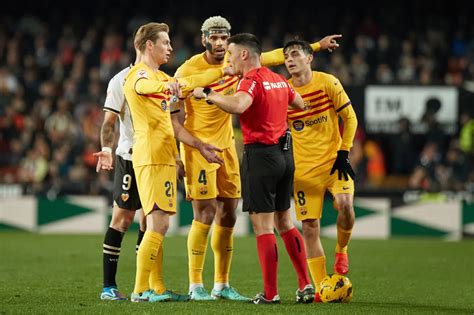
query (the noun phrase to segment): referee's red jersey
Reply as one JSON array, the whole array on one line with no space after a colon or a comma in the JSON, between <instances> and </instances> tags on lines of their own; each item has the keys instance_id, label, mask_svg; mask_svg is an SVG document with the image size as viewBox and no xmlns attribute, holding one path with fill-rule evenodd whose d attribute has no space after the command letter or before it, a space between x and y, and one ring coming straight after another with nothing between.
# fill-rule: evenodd
<instances>
[{"instance_id":1,"label":"referee's red jersey","mask_svg":"<svg viewBox=\"0 0 474 315\"><path fill-rule=\"evenodd\" d=\"M240 115L240 120L244 144L261 143L270 145L277 144L280 138L287 129L287 116L288 104L294 100L295 96L295 92L286 79L265 67L261 67L249 71L240 81L237 87L237 92L242 91L248 93L253 99L252 103L248 109Z\"/></svg>"}]
</instances>

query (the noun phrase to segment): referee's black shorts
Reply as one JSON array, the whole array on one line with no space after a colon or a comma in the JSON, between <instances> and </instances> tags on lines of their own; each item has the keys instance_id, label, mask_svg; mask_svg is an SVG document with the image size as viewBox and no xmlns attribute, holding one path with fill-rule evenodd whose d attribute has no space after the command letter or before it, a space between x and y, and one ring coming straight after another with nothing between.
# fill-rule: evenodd
<instances>
[{"instance_id":1,"label":"referee's black shorts","mask_svg":"<svg viewBox=\"0 0 474 315\"><path fill-rule=\"evenodd\" d=\"M243 211L259 213L267 213L277 211L284 211L290 208L290 200L292 192L294 173L295 168L293 158L292 150L283 151L280 144L270 145L256 143L244 145L244 150L242 166L242 183L243 205Z\"/></svg>"}]
</instances>

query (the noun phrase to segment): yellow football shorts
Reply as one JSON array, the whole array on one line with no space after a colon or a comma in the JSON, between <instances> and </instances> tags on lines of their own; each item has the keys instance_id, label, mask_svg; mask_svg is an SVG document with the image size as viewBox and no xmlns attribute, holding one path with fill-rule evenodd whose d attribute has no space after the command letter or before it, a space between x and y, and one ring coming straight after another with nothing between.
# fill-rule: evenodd
<instances>
[{"instance_id":1,"label":"yellow football shorts","mask_svg":"<svg viewBox=\"0 0 474 315\"><path fill-rule=\"evenodd\" d=\"M142 207L145 215L147 215L154 210L162 210L171 214L175 214L177 201L176 196L176 166L172 165L146 165L144 166L134 167L136 178L139 195L142 203Z\"/></svg>"},{"instance_id":2,"label":"yellow football shorts","mask_svg":"<svg viewBox=\"0 0 474 315\"><path fill-rule=\"evenodd\" d=\"M197 149L182 144L181 149L181 157L185 166L185 170L186 176L185 181L185 185L187 200L200 200L211 199L219 197L224 198L241 198L241 184L239 164L236 151L234 144L228 148L223 149L223 152L216 152L224 161L223 165L219 165L215 163L208 163Z\"/></svg>"},{"instance_id":3,"label":"yellow football shorts","mask_svg":"<svg viewBox=\"0 0 474 315\"><path fill-rule=\"evenodd\" d=\"M318 170L318 169L308 172L304 172L296 167L294 182L294 195L296 216L297 220L302 221L308 219L320 219L322 215L322 211L325 192L328 190L334 196L337 194L354 194L354 181L349 177L348 181L338 179L338 170L332 175L330 175L330 169Z\"/></svg>"}]
</instances>

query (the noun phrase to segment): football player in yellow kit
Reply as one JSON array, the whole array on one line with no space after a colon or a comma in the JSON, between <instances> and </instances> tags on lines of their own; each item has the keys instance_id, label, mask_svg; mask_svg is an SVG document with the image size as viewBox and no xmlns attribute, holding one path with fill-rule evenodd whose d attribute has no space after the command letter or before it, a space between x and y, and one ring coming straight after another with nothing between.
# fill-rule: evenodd
<instances>
[{"instance_id":1,"label":"football player in yellow kit","mask_svg":"<svg viewBox=\"0 0 474 315\"><path fill-rule=\"evenodd\" d=\"M348 272L348 264L347 247L351 234L355 218L353 206L354 184L354 173L348 159L349 151L352 146L357 124L357 118L350 101L339 80L332 75L322 72L312 71L311 64L313 57L313 51L309 43L299 40L294 40L285 44L284 49L285 65L291 76L289 81L296 91L301 94L306 104L306 110L289 110L288 115L293 141L295 167L294 188L294 195L297 219L302 222L310 272L317 287L326 274L326 263L324 251L320 241L320 221L325 191L329 190L333 196L335 209L338 210L336 255L334 269L336 273L343 275ZM344 124L342 138L339 128L339 121L340 117Z\"/></svg>"},{"instance_id":2,"label":"football player in yellow kit","mask_svg":"<svg viewBox=\"0 0 474 315\"><path fill-rule=\"evenodd\" d=\"M181 93L181 87L190 91L197 86L213 82L226 73L221 69L214 69L202 74L177 80L162 72L159 67L167 62L172 51L168 26L163 23L147 23L138 29L134 41L142 56L141 62L133 66L126 76L123 90L130 109L134 134L132 161L136 177L137 186L146 220L146 231L137 254L137 267L135 287L131 297L132 302L154 302L172 300L187 300L188 296L178 295L166 289L162 277L162 244L169 225L169 216L176 213L176 160L178 151L176 145L175 138L196 149L210 163L223 163L215 151L220 151L216 147L196 139L183 128L176 128L172 122L170 112L174 111L174 101Z\"/></svg>"}]
</instances>

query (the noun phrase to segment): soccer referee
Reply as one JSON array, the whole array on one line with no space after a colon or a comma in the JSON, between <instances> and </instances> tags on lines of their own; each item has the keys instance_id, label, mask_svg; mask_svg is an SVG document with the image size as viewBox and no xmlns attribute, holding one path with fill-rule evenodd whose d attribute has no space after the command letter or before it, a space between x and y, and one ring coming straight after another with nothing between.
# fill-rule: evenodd
<instances>
[{"instance_id":1,"label":"soccer referee","mask_svg":"<svg viewBox=\"0 0 474 315\"><path fill-rule=\"evenodd\" d=\"M249 213L257 240L257 245L264 285L264 292L256 295L251 301L256 304L280 303L277 286L278 250L274 230L275 226L283 240L298 275L299 286L297 293L297 302L312 302L315 294L308 275L303 239L298 230L294 227L289 213L291 190L294 173L294 166L289 133L287 135L287 114L288 106L297 109L304 109L304 103L300 95L293 90L285 78L260 65L261 45L255 35L243 33L232 36L228 40L229 61L236 75L242 76L234 95L227 96L214 92L209 88L198 88L194 90L194 97L203 98L227 112L241 115L240 120L244 141L244 151L242 171L243 203L243 210Z\"/></svg>"}]
</instances>

